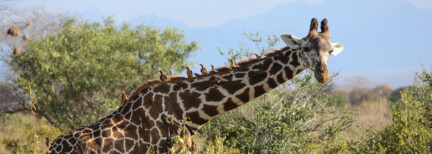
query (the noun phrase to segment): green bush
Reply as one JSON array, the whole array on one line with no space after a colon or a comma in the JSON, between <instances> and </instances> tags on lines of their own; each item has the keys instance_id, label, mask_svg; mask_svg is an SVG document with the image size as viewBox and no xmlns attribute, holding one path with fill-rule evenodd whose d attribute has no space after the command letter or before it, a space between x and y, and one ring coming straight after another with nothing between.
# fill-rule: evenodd
<instances>
[{"instance_id":1,"label":"green bush","mask_svg":"<svg viewBox=\"0 0 432 154\"><path fill-rule=\"evenodd\" d=\"M332 94L334 95L328 95L328 105L338 107L345 107L345 105L349 103L348 99L346 97L339 95Z\"/></svg>"},{"instance_id":2,"label":"green bush","mask_svg":"<svg viewBox=\"0 0 432 154\"><path fill-rule=\"evenodd\" d=\"M126 24L114 27L112 18L107 18L104 23L94 22L81 22L73 18L64 18L60 30L43 38L29 41L26 45L27 51L12 57L11 66L20 73L15 84L23 91L28 91L26 84L30 81L37 99L36 112L63 131L75 129L96 121L114 110L121 104L119 99L122 91L130 92L141 84L151 79L158 79L158 70L163 70L169 75L182 71L186 65L191 64L185 61L197 48L196 42L187 40L181 31L175 28L159 29L142 25L132 27Z\"/></svg>"},{"instance_id":3,"label":"green bush","mask_svg":"<svg viewBox=\"0 0 432 154\"><path fill-rule=\"evenodd\" d=\"M225 141L225 138L217 137L214 141L210 141L207 143L207 147L203 150L199 152L201 153L210 154L237 154L241 152L237 149L225 146L223 142Z\"/></svg>"},{"instance_id":4,"label":"green bush","mask_svg":"<svg viewBox=\"0 0 432 154\"><path fill-rule=\"evenodd\" d=\"M40 119L31 114L17 113L12 114L5 114L1 117L0 124L0 153L45 153L46 147L45 136L52 139L63 133L60 130L48 123L46 119L42 118Z\"/></svg>"},{"instance_id":5,"label":"green bush","mask_svg":"<svg viewBox=\"0 0 432 154\"><path fill-rule=\"evenodd\" d=\"M390 101L395 102L399 101L401 98L401 93L404 89L411 88L409 87L400 87L402 88L395 89L391 94L389 98Z\"/></svg>"},{"instance_id":6,"label":"green bush","mask_svg":"<svg viewBox=\"0 0 432 154\"><path fill-rule=\"evenodd\" d=\"M417 73L417 79L418 85L410 90L412 96L413 95L413 100L420 102L425 112L423 112L423 116L430 122L429 127L430 128L432 128L432 66L429 72L424 68L423 68L422 72Z\"/></svg>"},{"instance_id":7,"label":"green bush","mask_svg":"<svg viewBox=\"0 0 432 154\"><path fill-rule=\"evenodd\" d=\"M367 153L426 153L430 152L432 130L427 126L431 123L422 115L426 112L421 102L416 101L409 91L403 92L402 97L394 109L392 122L384 127L384 129L379 131L375 130L371 130L368 135L363 138L363 140L352 142L349 149L356 152Z\"/></svg>"},{"instance_id":8,"label":"green bush","mask_svg":"<svg viewBox=\"0 0 432 154\"><path fill-rule=\"evenodd\" d=\"M431 74L424 69L421 73L417 74L419 81L417 85L409 88L405 88L401 93L401 99L392 105L393 113L392 118L392 122L388 124L381 130L377 130L371 129L366 136L358 140L350 141L345 142L326 149L329 152L344 152L369 153L432 153L432 129L431 125L432 90L432 82Z\"/></svg>"},{"instance_id":9,"label":"green bush","mask_svg":"<svg viewBox=\"0 0 432 154\"><path fill-rule=\"evenodd\" d=\"M324 92L328 85L313 82L313 74L306 72L306 76L295 77L291 83L282 85L282 86L271 91L264 95L241 107L216 118L205 125L199 131L199 136L202 136L209 141L214 140L219 136L225 137L224 144L230 147L234 147L238 149L243 153L247 152L266 153L297 152L308 152L317 151L322 147L336 141L337 135L352 123L353 117L349 110L337 110L332 107L328 107L327 102L331 100L328 94Z\"/></svg>"}]
</instances>

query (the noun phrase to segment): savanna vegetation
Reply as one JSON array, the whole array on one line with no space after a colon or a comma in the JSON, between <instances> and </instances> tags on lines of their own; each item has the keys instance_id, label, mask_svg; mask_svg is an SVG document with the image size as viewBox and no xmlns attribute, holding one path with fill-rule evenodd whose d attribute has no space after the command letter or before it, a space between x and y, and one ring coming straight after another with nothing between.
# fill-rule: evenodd
<instances>
[{"instance_id":1,"label":"savanna vegetation","mask_svg":"<svg viewBox=\"0 0 432 154\"><path fill-rule=\"evenodd\" d=\"M2 98L0 103L19 102L24 108L0 113L0 152L5 153L44 153L46 149L44 136L53 139L58 135L93 122L115 110L120 104L120 91L131 91L141 83L158 77L156 70L162 70L169 75L181 74L185 65L192 65L187 60L198 48L197 42L186 38L180 30L172 27L160 28L143 25L132 26L126 23L117 26L112 18L108 18L103 22L84 21L74 17L52 17L52 27L48 29L41 28L37 21L33 23L33 28L21 28L22 33L29 34L30 38L24 40L15 36L2 37L2 60L9 65L11 73L10 78L0 84L0 90ZM357 153L432 153L432 75L430 69L417 73L417 83L410 87L394 90L389 85L379 85L372 88L357 86L339 88L330 83L320 84L316 82L312 73L307 71L268 93L237 109L227 113L213 120L204 126L194 138L198 149L197 153ZM225 52L221 50L222 56L240 59L254 52L265 52L273 49L279 40L274 35L263 39L259 34L246 33L249 43ZM5 32L14 22L9 25L1 26L1 33ZM15 46L20 46L20 53L13 52ZM334 73L332 79L339 74Z\"/></svg>"},{"instance_id":2,"label":"savanna vegetation","mask_svg":"<svg viewBox=\"0 0 432 154\"><path fill-rule=\"evenodd\" d=\"M188 42L180 31L174 28L158 29L146 26L140 25L134 27L124 24L118 28L113 25L113 21L109 18L102 23L94 22L85 22L81 24L70 18L64 18L58 32L49 35L39 40L30 40L26 45L27 50L19 55L14 55L10 63L13 68L20 72L14 83L24 91L28 91L26 84L30 83L38 99L36 112L62 131L69 131L83 125L96 121L114 110L120 105L117 99L121 91L131 91L144 81L156 78L158 74L154 70L162 70L170 74L178 72L189 63L185 61L197 47L195 41Z\"/></svg>"}]
</instances>

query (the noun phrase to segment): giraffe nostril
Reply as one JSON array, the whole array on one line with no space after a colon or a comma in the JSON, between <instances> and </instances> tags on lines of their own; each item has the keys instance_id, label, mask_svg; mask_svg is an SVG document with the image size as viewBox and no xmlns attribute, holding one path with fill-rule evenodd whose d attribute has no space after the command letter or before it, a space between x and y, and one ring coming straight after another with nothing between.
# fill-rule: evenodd
<instances>
[{"instance_id":1,"label":"giraffe nostril","mask_svg":"<svg viewBox=\"0 0 432 154\"><path fill-rule=\"evenodd\" d=\"M318 64L315 69L317 73L324 73L328 70L327 69L326 65Z\"/></svg>"},{"instance_id":2,"label":"giraffe nostril","mask_svg":"<svg viewBox=\"0 0 432 154\"><path fill-rule=\"evenodd\" d=\"M322 73L326 70L322 69L324 68L318 67L314 70L316 70L316 73Z\"/></svg>"}]
</instances>

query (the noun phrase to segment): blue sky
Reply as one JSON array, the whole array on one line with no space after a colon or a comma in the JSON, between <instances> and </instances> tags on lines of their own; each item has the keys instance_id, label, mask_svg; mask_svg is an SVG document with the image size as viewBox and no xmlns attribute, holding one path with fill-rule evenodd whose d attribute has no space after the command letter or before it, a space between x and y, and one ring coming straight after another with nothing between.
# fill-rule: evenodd
<instances>
[{"instance_id":1,"label":"blue sky","mask_svg":"<svg viewBox=\"0 0 432 154\"><path fill-rule=\"evenodd\" d=\"M227 51L229 47L238 48L243 39L243 32L259 32L263 35L272 35L291 34L301 37L306 35L311 17L321 19L325 17L329 20L330 32L333 42L340 42L345 48L342 53L329 59L329 68L331 72L340 72L340 76L336 79L336 83L342 85L345 79L360 75L365 77L372 84L379 84L386 83L390 84L395 88L412 84L415 72L421 69L421 62L429 69L432 64L432 51L430 47L432 40L432 0L316 0L270 0L266 1L250 0L241 0L237 1L227 0L210 1L194 0L170 1L165 0L157 1L127 1L101 0L87 1L82 0L70 1L41 0L39 1L27 0L16 1L17 6L21 8L36 7L43 7L46 11L54 13L68 13L81 15L85 19L100 20L105 16L113 16L119 21L125 21L135 24L142 23L160 27L171 25L182 29L190 40L200 40L201 50L190 60L207 65L211 64L219 66L225 63L226 59L217 53L217 47ZM279 48L285 45L281 42L276 46ZM199 67L194 65L194 70L198 71Z\"/></svg>"}]
</instances>

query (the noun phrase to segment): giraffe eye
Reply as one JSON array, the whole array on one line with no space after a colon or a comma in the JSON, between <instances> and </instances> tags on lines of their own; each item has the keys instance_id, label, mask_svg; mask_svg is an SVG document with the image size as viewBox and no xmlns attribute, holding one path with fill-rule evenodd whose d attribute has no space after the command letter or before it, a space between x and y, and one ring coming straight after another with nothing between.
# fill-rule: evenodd
<instances>
[{"instance_id":1,"label":"giraffe eye","mask_svg":"<svg viewBox=\"0 0 432 154\"><path fill-rule=\"evenodd\" d=\"M330 53L330 54L334 51L332 50L328 52Z\"/></svg>"}]
</instances>

